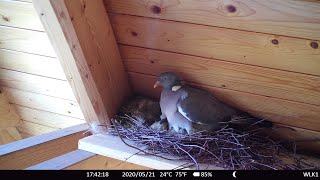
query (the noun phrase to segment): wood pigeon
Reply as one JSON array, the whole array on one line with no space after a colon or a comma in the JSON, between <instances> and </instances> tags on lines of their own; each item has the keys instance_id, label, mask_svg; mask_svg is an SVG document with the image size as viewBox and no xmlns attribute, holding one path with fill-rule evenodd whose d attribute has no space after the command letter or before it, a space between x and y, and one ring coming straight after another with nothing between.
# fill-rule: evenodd
<instances>
[{"instance_id":1,"label":"wood pigeon","mask_svg":"<svg viewBox=\"0 0 320 180\"><path fill-rule=\"evenodd\" d=\"M160 85L163 87L161 94L160 103L161 111L162 115L160 116L161 120L167 119L169 126L169 130L173 129L174 131L178 132L185 131L190 134L195 130L204 130L211 131L216 130L223 125L223 121L224 122L230 121L233 116L237 116L241 115L248 114L234 108L225 104L206 91L190 87L184 86L181 84L181 80L175 73L171 72L165 72L160 75L158 81L155 83L154 88ZM270 126L270 122L263 126Z\"/></svg>"}]
</instances>

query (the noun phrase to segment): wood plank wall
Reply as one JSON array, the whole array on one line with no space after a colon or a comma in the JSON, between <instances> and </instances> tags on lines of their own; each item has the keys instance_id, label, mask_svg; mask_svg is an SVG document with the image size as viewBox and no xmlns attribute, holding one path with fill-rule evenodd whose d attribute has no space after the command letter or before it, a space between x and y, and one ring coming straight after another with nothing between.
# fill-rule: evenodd
<instances>
[{"instance_id":1,"label":"wood plank wall","mask_svg":"<svg viewBox=\"0 0 320 180\"><path fill-rule=\"evenodd\" d=\"M205 1L189 0L178 1L174 0L104 0L107 11L110 17L123 60L134 90L139 93L159 98L159 89L152 89L158 73L169 70L179 72L188 83L209 90L219 98L230 104L260 117L265 117L275 122L278 133L289 139L320 138L320 47L320 2L300 0L276 1L278 0L260 1L245 0L237 1L209 0ZM320 142L314 142L315 148L318 152L320 148Z\"/></svg>"},{"instance_id":2,"label":"wood plank wall","mask_svg":"<svg viewBox=\"0 0 320 180\"><path fill-rule=\"evenodd\" d=\"M153 170L148 167L142 166L135 164L119 160L111 158L104 156L98 155L96 155L92 157L77 163L65 168L64 170Z\"/></svg>"},{"instance_id":3,"label":"wood plank wall","mask_svg":"<svg viewBox=\"0 0 320 180\"><path fill-rule=\"evenodd\" d=\"M18 129L23 137L28 137L45 133L79 124L84 123L84 118L75 97L59 62L35 10L31 0L23 0L19 1L7 0L0 0L0 87L6 94L9 100L14 106L17 113L20 117L22 121Z\"/></svg>"},{"instance_id":4,"label":"wood plank wall","mask_svg":"<svg viewBox=\"0 0 320 180\"><path fill-rule=\"evenodd\" d=\"M0 92L0 145L9 143L15 141L20 140L21 138L21 136L16 127L19 125L20 120L18 115L16 114L12 105L10 105L5 95L1 90Z\"/></svg>"}]
</instances>

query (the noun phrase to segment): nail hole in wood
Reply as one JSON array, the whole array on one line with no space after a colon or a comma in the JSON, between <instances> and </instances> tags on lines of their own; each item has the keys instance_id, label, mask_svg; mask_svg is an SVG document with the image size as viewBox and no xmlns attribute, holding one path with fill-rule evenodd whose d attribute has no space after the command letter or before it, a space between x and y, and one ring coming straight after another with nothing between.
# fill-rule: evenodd
<instances>
[{"instance_id":1,"label":"nail hole in wood","mask_svg":"<svg viewBox=\"0 0 320 180\"><path fill-rule=\"evenodd\" d=\"M86 74L85 77L88 78L88 74Z\"/></svg>"},{"instance_id":2,"label":"nail hole in wood","mask_svg":"<svg viewBox=\"0 0 320 180\"><path fill-rule=\"evenodd\" d=\"M69 115L71 112L72 111L68 111Z\"/></svg>"},{"instance_id":3,"label":"nail hole in wood","mask_svg":"<svg viewBox=\"0 0 320 180\"><path fill-rule=\"evenodd\" d=\"M5 21L9 22L9 18L4 16L2 16L2 19Z\"/></svg>"},{"instance_id":4,"label":"nail hole in wood","mask_svg":"<svg viewBox=\"0 0 320 180\"><path fill-rule=\"evenodd\" d=\"M74 17L69 18L71 19L72 22L74 19Z\"/></svg>"},{"instance_id":5,"label":"nail hole in wood","mask_svg":"<svg viewBox=\"0 0 320 180\"><path fill-rule=\"evenodd\" d=\"M273 42L271 43L275 45L279 44L279 41L276 39L274 39L270 42Z\"/></svg>"},{"instance_id":6,"label":"nail hole in wood","mask_svg":"<svg viewBox=\"0 0 320 180\"><path fill-rule=\"evenodd\" d=\"M137 36L139 34L135 33L137 32L131 31L131 35L133 36Z\"/></svg>"},{"instance_id":7,"label":"nail hole in wood","mask_svg":"<svg viewBox=\"0 0 320 180\"><path fill-rule=\"evenodd\" d=\"M150 63L154 64L155 62L152 60L150 60Z\"/></svg>"},{"instance_id":8,"label":"nail hole in wood","mask_svg":"<svg viewBox=\"0 0 320 180\"><path fill-rule=\"evenodd\" d=\"M231 13L237 12L235 11L237 10L236 7L234 5L228 5L227 7L227 11Z\"/></svg>"},{"instance_id":9,"label":"nail hole in wood","mask_svg":"<svg viewBox=\"0 0 320 180\"><path fill-rule=\"evenodd\" d=\"M159 6L155 5L154 5L152 6L151 7L151 12L155 14L160 14L161 12L161 8Z\"/></svg>"},{"instance_id":10,"label":"nail hole in wood","mask_svg":"<svg viewBox=\"0 0 320 180\"><path fill-rule=\"evenodd\" d=\"M44 13L42 13L39 15L44 16Z\"/></svg>"},{"instance_id":11,"label":"nail hole in wood","mask_svg":"<svg viewBox=\"0 0 320 180\"><path fill-rule=\"evenodd\" d=\"M317 49L319 46L317 42L311 42L310 45L313 49Z\"/></svg>"},{"instance_id":12,"label":"nail hole in wood","mask_svg":"<svg viewBox=\"0 0 320 180\"><path fill-rule=\"evenodd\" d=\"M225 85L221 85L222 88L225 88L227 86Z\"/></svg>"}]
</instances>

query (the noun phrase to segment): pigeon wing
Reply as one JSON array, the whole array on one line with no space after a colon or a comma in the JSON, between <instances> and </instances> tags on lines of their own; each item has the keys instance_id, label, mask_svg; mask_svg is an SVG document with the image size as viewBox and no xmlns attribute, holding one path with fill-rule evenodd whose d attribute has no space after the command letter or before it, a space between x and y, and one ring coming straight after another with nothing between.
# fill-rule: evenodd
<instances>
[{"instance_id":1,"label":"pigeon wing","mask_svg":"<svg viewBox=\"0 0 320 180\"><path fill-rule=\"evenodd\" d=\"M190 121L197 124L208 125L219 122L224 121L228 121L235 112L232 108L224 104L207 92L199 89L188 87L189 88L184 88L180 98L177 104L178 111L186 118Z\"/></svg>"}]
</instances>

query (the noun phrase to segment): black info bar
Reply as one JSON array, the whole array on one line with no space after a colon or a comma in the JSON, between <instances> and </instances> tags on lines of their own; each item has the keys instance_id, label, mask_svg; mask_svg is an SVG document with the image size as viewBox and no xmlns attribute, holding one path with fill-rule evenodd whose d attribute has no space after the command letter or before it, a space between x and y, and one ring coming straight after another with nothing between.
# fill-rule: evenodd
<instances>
[{"instance_id":1,"label":"black info bar","mask_svg":"<svg viewBox=\"0 0 320 180\"><path fill-rule=\"evenodd\" d=\"M147 171L86 171L85 176L89 178L97 177L112 178L121 178L128 179L132 178L137 179L224 179L222 180L229 179L246 179L254 178L258 180L261 179L268 179L270 180L283 178L300 179L311 178L319 179L319 170L293 171L265 171L261 170L257 171L249 170L248 171L242 170L239 171L235 170L218 170L214 171L210 170L203 170L199 171L191 170L184 170L186 171L180 170L175 171L159 170L151 170Z\"/></svg>"},{"instance_id":2,"label":"black info bar","mask_svg":"<svg viewBox=\"0 0 320 180\"><path fill-rule=\"evenodd\" d=\"M197 171L193 170L175 170L177 171L169 170L65 170L55 171L45 170L41 171L37 170L25 171L10 171L6 170L4 171L0 171L0 175L1 179L10 178L37 178L41 179L48 178L61 179L59 178L67 179L65 178L76 179L134 179L224 179L222 180L231 179L250 179L254 178L258 180L263 179L268 179L270 180L286 178L295 179L319 179L320 170L289 171L291 170L269 171L259 170L255 171L251 170L204 170Z\"/></svg>"}]
</instances>

